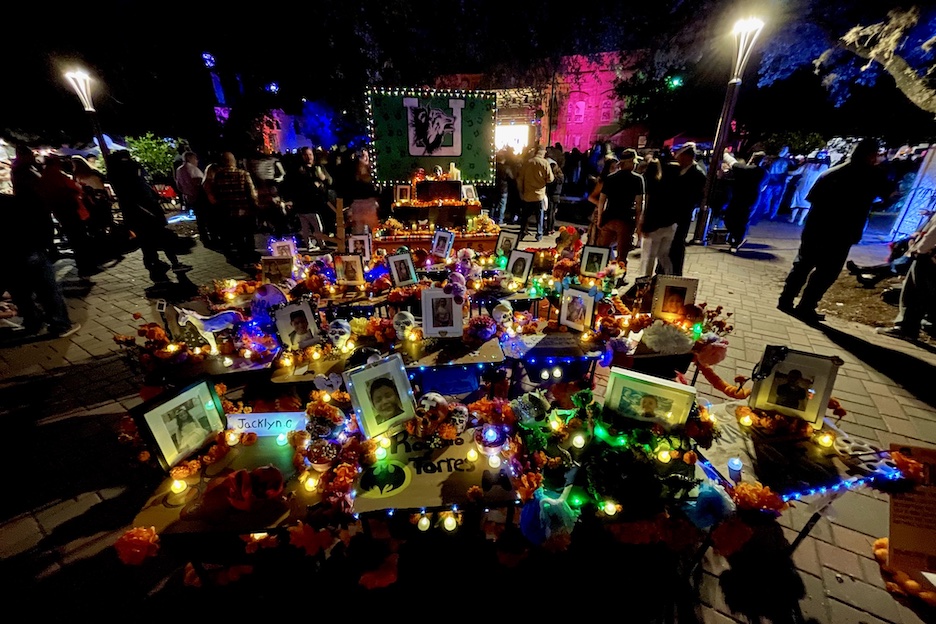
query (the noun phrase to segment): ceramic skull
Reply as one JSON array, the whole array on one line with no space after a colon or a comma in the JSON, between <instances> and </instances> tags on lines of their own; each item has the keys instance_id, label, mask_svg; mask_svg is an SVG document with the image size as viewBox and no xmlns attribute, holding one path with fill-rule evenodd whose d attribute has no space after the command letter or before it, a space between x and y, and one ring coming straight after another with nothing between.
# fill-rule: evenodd
<instances>
[{"instance_id":1,"label":"ceramic skull","mask_svg":"<svg viewBox=\"0 0 936 624\"><path fill-rule=\"evenodd\" d=\"M449 419L455 427L457 432L459 434L465 431L467 427L469 419L469 409L463 404L454 404L450 406L449 413Z\"/></svg>"},{"instance_id":2,"label":"ceramic skull","mask_svg":"<svg viewBox=\"0 0 936 624\"><path fill-rule=\"evenodd\" d=\"M492 317L498 325L502 326L513 320L514 311L510 303L506 300L502 300L492 309Z\"/></svg>"},{"instance_id":3,"label":"ceramic skull","mask_svg":"<svg viewBox=\"0 0 936 624\"><path fill-rule=\"evenodd\" d=\"M415 326L415 317L410 311L400 311L393 316L393 325L396 331L397 339L401 340L405 339L407 332Z\"/></svg>"},{"instance_id":4,"label":"ceramic skull","mask_svg":"<svg viewBox=\"0 0 936 624\"><path fill-rule=\"evenodd\" d=\"M444 411L448 404L447 400L440 393L434 392L428 392L423 395L420 400L419 405L428 411Z\"/></svg>"},{"instance_id":5,"label":"ceramic skull","mask_svg":"<svg viewBox=\"0 0 936 624\"><path fill-rule=\"evenodd\" d=\"M334 348L340 349L346 345L350 338L351 334L351 328L348 321L341 319L336 319L329 324L328 331L328 339Z\"/></svg>"}]
</instances>

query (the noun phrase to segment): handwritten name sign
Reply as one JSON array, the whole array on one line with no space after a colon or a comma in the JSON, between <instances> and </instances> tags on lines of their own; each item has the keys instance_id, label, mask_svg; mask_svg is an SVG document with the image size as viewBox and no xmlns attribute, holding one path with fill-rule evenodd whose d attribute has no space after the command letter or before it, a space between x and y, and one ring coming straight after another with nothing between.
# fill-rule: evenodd
<instances>
[{"instance_id":1,"label":"handwritten name sign","mask_svg":"<svg viewBox=\"0 0 936 624\"><path fill-rule=\"evenodd\" d=\"M305 412L272 412L270 413L227 414L227 428L242 432L252 432L260 436L276 436L282 433L287 433L291 431L304 429L308 421Z\"/></svg>"}]
</instances>

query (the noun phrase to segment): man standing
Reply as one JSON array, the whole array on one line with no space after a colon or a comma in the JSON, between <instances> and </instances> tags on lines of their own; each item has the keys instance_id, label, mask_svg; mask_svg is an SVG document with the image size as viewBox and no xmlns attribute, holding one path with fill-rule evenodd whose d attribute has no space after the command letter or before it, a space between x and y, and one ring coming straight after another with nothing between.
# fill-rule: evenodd
<instances>
[{"instance_id":1,"label":"man standing","mask_svg":"<svg viewBox=\"0 0 936 624\"><path fill-rule=\"evenodd\" d=\"M522 165L517 182L523 205L521 220L520 240L524 239L527 235L529 217L536 215L537 219L537 228L536 241L542 241L545 214L548 208L547 185L553 182L554 178L550 164L545 157L546 153L546 147L538 146L532 154Z\"/></svg>"},{"instance_id":2,"label":"man standing","mask_svg":"<svg viewBox=\"0 0 936 624\"><path fill-rule=\"evenodd\" d=\"M226 152L222 154L221 165L211 184L210 192L222 210L222 214L231 220L233 251L238 260L248 266L259 259L254 238L257 226L258 195L251 176L246 170L238 168L234 153Z\"/></svg>"},{"instance_id":3,"label":"man standing","mask_svg":"<svg viewBox=\"0 0 936 624\"><path fill-rule=\"evenodd\" d=\"M799 249L787 278L777 306L782 311L796 316L806 322L815 323L824 318L815 311L824 294L837 278L845 264L851 247L860 241L873 203L876 198L889 196L892 187L884 171L877 167L879 144L875 139L863 139L855 146L850 157L843 163L824 172L817 180L807 197L811 204L811 209L804 225ZM799 303L794 309L793 300L802 291Z\"/></svg>"},{"instance_id":4,"label":"man standing","mask_svg":"<svg viewBox=\"0 0 936 624\"><path fill-rule=\"evenodd\" d=\"M328 187L333 180L324 167L319 165L316 154L311 147L306 146L300 150L301 164L286 174L283 184L285 198L290 202L292 213L296 215L300 225L302 240L311 249L316 249L324 244L326 221L331 224L336 220L328 204Z\"/></svg>"},{"instance_id":5,"label":"man standing","mask_svg":"<svg viewBox=\"0 0 936 624\"><path fill-rule=\"evenodd\" d=\"M759 199L759 211L761 216L771 220L776 219L782 200L792 163L789 154L788 146L783 146L777 153L766 157L763 162L766 174L763 187Z\"/></svg>"},{"instance_id":6,"label":"man standing","mask_svg":"<svg viewBox=\"0 0 936 624\"><path fill-rule=\"evenodd\" d=\"M904 280L900 293L898 314L892 327L877 329L877 333L915 342L919 337L922 320L935 309L936 297L936 218L932 214L921 231L915 233L907 253L912 259L908 272Z\"/></svg>"},{"instance_id":7,"label":"man standing","mask_svg":"<svg viewBox=\"0 0 936 624\"><path fill-rule=\"evenodd\" d=\"M760 165L765 156L765 152L757 151L752 154L750 160L746 163L742 160L738 160L731 163L730 171L731 183L731 195L726 208L724 221L727 230L729 249L736 251L745 243L748 229L766 172Z\"/></svg>"},{"instance_id":8,"label":"man standing","mask_svg":"<svg viewBox=\"0 0 936 624\"><path fill-rule=\"evenodd\" d=\"M619 168L608 176L603 182L598 200L597 219L599 230L596 244L604 248L616 244L616 257L618 262L626 266L627 256L632 246L635 226L643 208L645 189L644 178L634 171L638 158L636 150L627 148L621 155Z\"/></svg>"},{"instance_id":9,"label":"man standing","mask_svg":"<svg viewBox=\"0 0 936 624\"><path fill-rule=\"evenodd\" d=\"M193 151L184 151L182 164L175 171L175 182L182 196L185 206L195 214L200 237L204 245L209 248L216 240L207 224L208 218L205 208L206 198L204 194L203 184L205 177L204 173L198 166L198 157Z\"/></svg>"},{"instance_id":10,"label":"man standing","mask_svg":"<svg viewBox=\"0 0 936 624\"><path fill-rule=\"evenodd\" d=\"M698 207L704 196L706 180L706 173L696 161L696 145L690 142L685 144L675 155L675 161L668 163L663 175L664 194L667 200L672 203L677 219L677 227L669 253L672 264L673 275L681 276L683 272L686 242L694 210Z\"/></svg>"}]
</instances>

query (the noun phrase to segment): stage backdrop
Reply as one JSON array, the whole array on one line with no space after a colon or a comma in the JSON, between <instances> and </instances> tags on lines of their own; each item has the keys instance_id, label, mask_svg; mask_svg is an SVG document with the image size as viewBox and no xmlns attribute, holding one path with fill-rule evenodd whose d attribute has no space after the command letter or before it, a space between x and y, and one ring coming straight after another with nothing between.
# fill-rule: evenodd
<instances>
[{"instance_id":1,"label":"stage backdrop","mask_svg":"<svg viewBox=\"0 0 936 624\"><path fill-rule=\"evenodd\" d=\"M409 182L418 168L424 168L429 175L437 164L447 173L452 162L461 173L461 180L467 184L492 184L494 179L496 95L492 92L448 90L388 89L368 90L369 133L372 142L371 161L373 179L380 184L403 184Z\"/></svg>"}]
</instances>

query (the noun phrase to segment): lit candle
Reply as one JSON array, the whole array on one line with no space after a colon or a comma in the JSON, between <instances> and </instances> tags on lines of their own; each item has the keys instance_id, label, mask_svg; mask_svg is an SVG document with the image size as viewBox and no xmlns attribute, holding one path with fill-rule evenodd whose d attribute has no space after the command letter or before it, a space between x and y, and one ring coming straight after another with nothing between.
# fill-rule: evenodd
<instances>
[{"instance_id":1,"label":"lit candle","mask_svg":"<svg viewBox=\"0 0 936 624\"><path fill-rule=\"evenodd\" d=\"M284 446L288 443L288 439L286 433L282 433L276 436L276 443L280 446Z\"/></svg>"},{"instance_id":2,"label":"lit candle","mask_svg":"<svg viewBox=\"0 0 936 624\"><path fill-rule=\"evenodd\" d=\"M671 454L669 450L662 450L657 453L657 458L661 463L666 464L670 462L672 458Z\"/></svg>"},{"instance_id":3,"label":"lit candle","mask_svg":"<svg viewBox=\"0 0 936 624\"><path fill-rule=\"evenodd\" d=\"M617 512L617 506L614 502L609 500L604 503L603 509L606 515L611 516L615 515Z\"/></svg>"},{"instance_id":4,"label":"lit candle","mask_svg":"<svg viewBox=\"0 0 936 624\"><path fill-rule=\"evenodd\" d=\"M443 522L443 526L446 530L450 532L454 531L457 527L457 520L452 516L446 516Z\"/></svg>"},{"instance_id":5,"label":"lit candle","mask_svg":"<svg viewBox=\"0 0 936 624\"><path fill-rule=\"evenodd\" d=\"M430 528L431 524L430 520L427 515L422 515L417 522L417 526L420 531L426 531Z\"/></svg>"},{"instance_id":6,"label":"lit candle","mask_svg":"<svg viewBox=\"0 0 936 624\"><path fill-rule=\"evenodd\" d=\"M226 432L226 442L228 446L235 446L239 443L240 439L240 433L234 430Z\"/></svg>"},{"instance_id":7,"label":"lit candle","mask_svg":"<svg viewBox=\"0 0 936 624\"><path fill-rule=\"evenodd\" d=\"M818 436L817 441L819 445L829 449L833 445L835 440L834 436L827 432L825 432Z\"/></svg>"},{"instance_id":8,"label":"lit candle","mask_svg":"<svg viewBox=\"0 0 936 624\"><path fill-rule=\"evenodd\" d=\"M233 364L233 360L229 357L224 357L222 361L223 366L227 367L231 367Z\"/></svg>"},{"instance_id":9,"label":"lit candle","mask_svg":"<svg viewBox=\"0 0 936 624\"><path fill-rule=\"evenodd\" d=\"M494 468L499 468L501 465L501 459L499 455L493 455L488 458L489 467Z\"/></svg>"},{"instance_id":10,"label":"lit candle","mask_svg":"<svg viewBox=\"0 0 936 624\"><path fill-rule=\"evenodd\" d=\"M170 489L172 492L177 494L182 492L186 490L188 486L186 482L182 480L173 480L172 485L171 483Z\"/></svg>"},{"instance_id":11,"label":"lit candle","mask_svg":"<svg viewBox=\"0 0 936 624\"><path fill-rule=\"evenodd\" d=\"M317 486L317 479L313 474L309 474L305 481L303 485L306 491L311 492L315 490Z\"/></svg>"},{"instance_id":12,"label":"lit candle","mask_svg":"<svg viewBox=\"0 0 936 624\"><path fill-rule=\"evenodd\" d=\"M740 425L747 427L752 425L753 420L750 414L745 414L739 419Z\"/></svg>"},{"instance_id":13,"label":"lit candle","mask_svg":"<svg viewBox=\"0 0 936 624\"><path fill-rule=\"evenodd\" d=\"M478 460L479 454L477 450L472 448L467 451L466 458L469 462L474 462Z\"/></svg>"},{"instance_id":14,"label":"lit candle","mask_svg":"<svg viewBox=\"0 0 936 624\"><path fill-rule=\"evenodd\" d=\"M572 446L578 449L584 448L586 442L585 437L581 434L576 434L572 439Z\"/></svg>"},{"instance_id":15,"label":"lit candle","mask_svg":"<svg viewBox=\"0 0 936 624\"><path fill-rule=\"evenodd\" d=\"M391 446L391 441L389 437L383 435L378 438L378 442L379 446L386 449Z\"/></svg>"}]
</instances>

